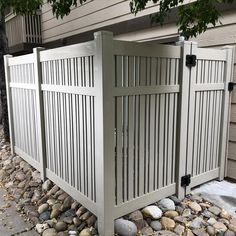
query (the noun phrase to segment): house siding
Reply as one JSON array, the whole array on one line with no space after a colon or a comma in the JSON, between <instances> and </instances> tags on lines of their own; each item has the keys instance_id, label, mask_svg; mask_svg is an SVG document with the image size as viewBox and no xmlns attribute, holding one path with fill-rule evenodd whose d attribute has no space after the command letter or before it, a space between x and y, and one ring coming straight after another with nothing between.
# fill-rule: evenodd
<instances>
[{"instance_id":1,"label":"house siding","mask_svg":"<svg viewBox=\"0 0 236 236\"><path fill-rule=\"evenodd\" d=\"M50 6L47 4L44 5L42 11L42 29L43 39L44 43L78 34L88 31L124 21L130 20L136 17L130 13L129 1L125 0L93 0L95 1L90 1L83 5L72 9L70 14L63 19L57 19L52 14ZM141 17L158 11L158 6L149 4L148 8L144 11L137 16Z\"/></svg>"}]
</instances>

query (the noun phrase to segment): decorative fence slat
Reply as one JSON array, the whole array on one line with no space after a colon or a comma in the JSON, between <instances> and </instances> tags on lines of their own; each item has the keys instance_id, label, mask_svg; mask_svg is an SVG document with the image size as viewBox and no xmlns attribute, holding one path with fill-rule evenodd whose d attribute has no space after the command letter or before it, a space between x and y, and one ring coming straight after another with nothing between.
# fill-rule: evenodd
<instances>
[{"instance_id":1,"label":"decorative fence slat","mask_svg":"<svg viewBox=\"0 0 236 236\"><path fill-rule=\"evenodd\" d=\"M159 45L146 43L121 42L113 40L111 33L101 32L95 34L95 41L49 50L35 49L33 54L13 58L5 56L6 83L7 87L11 144L12 151L19 155L41 172L43 178L49 178L92 212L98 216L98 227L100 235L109 236L114 234L114 219L173 194L177 194L181 199L194 186L215 178L222 178L224 174L228 100L227 84L231 74L232 51L229 47L223 50L211 49L199 49L195 43L185 42L177 46ZM186 55L196 54L196 67L187 65ZM181 180L184 175L192 175L190 186L184 186ZM27 32L31 40L37 41L36 32Z\"/></svg>"}]
</instances>

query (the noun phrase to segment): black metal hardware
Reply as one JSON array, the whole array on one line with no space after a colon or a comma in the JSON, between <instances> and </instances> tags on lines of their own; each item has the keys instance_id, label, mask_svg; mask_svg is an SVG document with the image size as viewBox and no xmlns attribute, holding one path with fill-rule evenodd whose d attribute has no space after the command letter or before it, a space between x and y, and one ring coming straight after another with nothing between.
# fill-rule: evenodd
<instances>
[{"instance_id":1,"label":"black metal hardware","mask_svg":"<svg viewBox=\"0 0 236 236\"><path fill-rule=\"evenodd\" d=\"M191 67L192 67L196 66L196 62L197 58L196 55L186 55L186 66Z\"/></svg>"},{"instance_id":2,"label":"black metal hardware","mask_svg":"<svg viewBox=\"0 0 236 236\"><path fill-rule=\"evenodd\" d=\"M234 90L234 86L236 86L236 83L232 82L229 82L228 87L228 91L232 92Z\"/></svg>"},{"instance_id":3,"label":"black metal hardware","mask_svg":"<svg viewBox=\"0 0 236 236\"><path fill-rule=\"evenodd\" d=\"M181 179L181 186L184 187L189 186L191 182L191 175L190 174L188 175L182 176Z\"/></svg>"}]
</instances>

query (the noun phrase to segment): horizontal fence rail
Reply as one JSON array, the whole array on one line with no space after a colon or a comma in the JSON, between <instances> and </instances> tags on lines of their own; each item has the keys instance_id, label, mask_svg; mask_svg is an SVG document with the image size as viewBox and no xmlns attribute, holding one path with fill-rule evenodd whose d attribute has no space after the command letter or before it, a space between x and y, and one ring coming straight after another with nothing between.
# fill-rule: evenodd
<instances>
[{"instance_id":1,"label":"horizontal fence rail","mask_svg":"<svg viewBox=\"0 0 236 236\"><path fill-rule=\"evenodd\" d=\"M198 49L196 44L189 42L174 46L114 41L110 32L100 32L95 34L95 41L49 50L35 49L33 54L17 57L5 56L5 67L8 98L10 131L12 152L21 156L33 166L41 172L42 178L49 178L92 212L98 216L98 226L100 235L109 236L114 234L114 219L173 194L183 197L193 187L208 180L222 177L224 166L224 156L226 137L228 94L226 85L230 78L232 50ZM196 54L196 67L188 67L185 59L188 54ZM192 177L191 185L186 187L181 185L181 177L189 173Z\"/></svg>"}]
</instances>

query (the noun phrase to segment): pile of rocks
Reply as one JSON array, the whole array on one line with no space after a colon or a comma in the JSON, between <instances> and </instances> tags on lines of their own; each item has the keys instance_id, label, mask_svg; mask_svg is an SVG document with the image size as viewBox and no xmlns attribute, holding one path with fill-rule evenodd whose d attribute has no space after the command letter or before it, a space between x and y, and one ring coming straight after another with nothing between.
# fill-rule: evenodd
<instances>
[{"instance_id":1,"label":"pile of rocks","mask_svg":"<svg viewBox=\"0 0 236 236\"><path fill-rule=\"evenodd\" d=\"M40 173L33 168L18 156L11 157L9 150L9 145L4 145L0 143L0 184L7 189L9 201L14 200L17 204L18 211L28 220L35 224L37 232L44 236L59 236L76 235L85 236L98 235L97 228L97 220L95 216L56 185L47 179L44 183L41 182ZM125 216L115 221L115 229L116 235L123 236L141 236L162 235L171 236L182 235L187 236L198 235L196 236L219 235L232 236L236 235L236 219L232 218L226 211L206 201L199 196L190 196L181 201L173 196L161 200L156 203L143 208Z\"/></svg>"},{"instance_id":2,"label":"pile of rocks","mask_svg":"<svg viewBox=\"0 0 236 236\"><path fill-rule=\"evenodd\" d=\"M180 201L175 197L166 198L161 200L155 204L146 207L140 210L134 212L120 219L116 220L115 227L117 233L122 236L133 236L137 235L148 236L156 235L175 236L181 235L188 236L207 236L212 235L236 236L236 219L232 218L231 215L224 210L206 201L199 196L195 195L186 198L182 201Z\"/></svg>"},{"instance_id":3,"label":"pile of rocks","mask_svg":"<svg viewBox=\"0 0 236 236\"><path fill-rule=\"evenodd\" d=\"M35 224L37 232L45 236L52 236L59 235L57 236L78 235L83 236L98 235L96 228L96 216L94 215L71 197L56 185L49 180L42 183L40 173L32 167L19 156L11 157L9 150L9 145L1 145L0 162L0 183L7 189L9 202L13 200L17 203L16 206L18 211L28 220Z\"/></svg>"}]
</instances>

